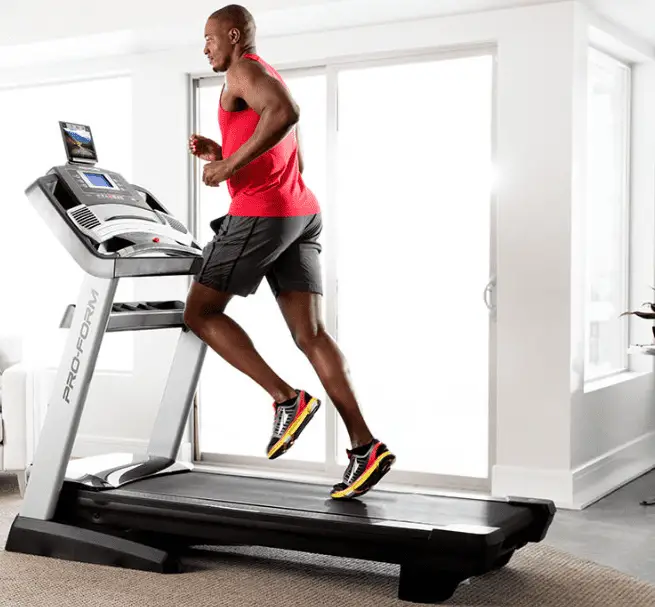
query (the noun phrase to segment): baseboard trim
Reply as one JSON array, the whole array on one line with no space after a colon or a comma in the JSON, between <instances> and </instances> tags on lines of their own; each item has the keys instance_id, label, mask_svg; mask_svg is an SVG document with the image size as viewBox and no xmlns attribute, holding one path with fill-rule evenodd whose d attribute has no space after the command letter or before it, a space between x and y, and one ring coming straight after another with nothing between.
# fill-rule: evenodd
<instances>
[{"instance_id":1,"label":"baseboard trim","mask_svg":"<svg viewBox=\"0 0 655 607\"><path fill-rule=\"evenodd\" d=\"M582 510L651 470L655 467L655 432L651 432L609 452L573 470L558 470L505 466L494 466L492 474L492 496L497 497L513 496L552 500L560 509Z\"/></svg>"},{"instance_id":2,"label":"baseboard trim","mask_svg":"<svg viewBox=\"0 0 655 607\"><path fill-rule=\"evenodd\" d=\"M655 467L655 432L651 432L573 470L574 506L579 509L585 508L646 473Z\"/></svg>"},{"instance_id":3,"label":"baseboard trim","mask_svg":"<svg viewBox=\"0 0 655 607\"><path fill-rule=\"evenodd\" d=\"M509 497L543 499L552 500L558 508L572 509L572 473L566 470L546 469L496 465L492 471L492 497Z\"/></svg>"}]
</instances>

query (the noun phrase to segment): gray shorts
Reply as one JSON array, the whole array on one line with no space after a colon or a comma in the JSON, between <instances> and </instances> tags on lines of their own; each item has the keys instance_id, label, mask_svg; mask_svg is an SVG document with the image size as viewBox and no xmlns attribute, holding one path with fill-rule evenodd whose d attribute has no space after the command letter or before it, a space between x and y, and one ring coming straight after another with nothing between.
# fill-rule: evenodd
<instances>
[{"instance_id":1,"label":"gray shorts","mask_svg":"<svg viewBox=\"0 0 655 607\"><path fill-rule=\"evenodd\" d=\"M203 265L194 280L218 291L246 297L256 291L265 276L276 298L283 291L298 291L322 293L322 278L319 255L322 249L318 241L322 228L321 213L312 215L289 217L248 217L225 215L211 222L215 236L203 249Z\"/></svg>"}]
</instances>

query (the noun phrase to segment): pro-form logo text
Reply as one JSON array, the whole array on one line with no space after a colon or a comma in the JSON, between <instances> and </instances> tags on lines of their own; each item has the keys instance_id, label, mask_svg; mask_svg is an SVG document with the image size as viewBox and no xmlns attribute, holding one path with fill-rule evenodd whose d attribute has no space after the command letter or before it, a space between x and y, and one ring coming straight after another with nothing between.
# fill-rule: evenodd
<instances>
[{"instance_id":1,"label":"pro-form logo text","mask_svg":"<svg viewBox=\"0 0 655 607\"><path fill-rule=\"evenodd\" d=\"M81 325L79 334L77 339L76 352L73 357L70 364L66 385L63 393L63 397L66 402L70 404L70 397L73 390L76 377L77 377L81 362L81 357L84 352L84 343L89 334L91 326L91 318L95 311L95 306L98 300L98 292L92 289L92 297L87 304L85 312L84 320Z\"/></svg>"}]
</instances>

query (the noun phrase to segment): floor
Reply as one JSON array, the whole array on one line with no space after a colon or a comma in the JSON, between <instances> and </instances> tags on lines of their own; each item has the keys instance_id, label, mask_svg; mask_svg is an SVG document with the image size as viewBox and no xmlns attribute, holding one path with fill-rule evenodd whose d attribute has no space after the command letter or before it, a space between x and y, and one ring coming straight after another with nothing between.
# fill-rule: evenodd
<instances>
[{"instance_id":1,"label":"floor","mask_svg":"<svg viewBox=\"0 0 655 607\"><path fill-rule=\"evenodd\" d=\"M655 472L651 472L620 489L597 503L580 512L558 510L546 540L548 544L582 558L606 565L643 580L655 584L655 505L646 507L639 504L643 499L655 496Z\"/></svg>"}]
</instances>

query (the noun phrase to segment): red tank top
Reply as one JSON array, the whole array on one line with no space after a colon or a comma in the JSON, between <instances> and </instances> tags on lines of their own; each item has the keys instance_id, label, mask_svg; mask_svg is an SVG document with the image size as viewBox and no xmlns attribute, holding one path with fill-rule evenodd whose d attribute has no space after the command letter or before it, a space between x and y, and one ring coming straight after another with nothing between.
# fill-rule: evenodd
<instances>
[{"instance_id":1,"label":"red tank top","mask_svg":"<svg viewBox=\"0 0 655 607\"><path fill-rule=\"evenodd\" d=\"M318 200L304 182L299 170L298 155L298 144L294 128L282 141L238 171L226 182L232 199L228 214L239 216L255 216L278 217L308 215L320 212ZM222 149L224 158L228 158L252 136L260 119L259 115L251 108L240 111L231 112L225 111L219 100L219 125L222 135ZM262 63L270 75L285 83L279 73L255 54L247 54L243 57Z\"/></svg>"}]
</instances>

